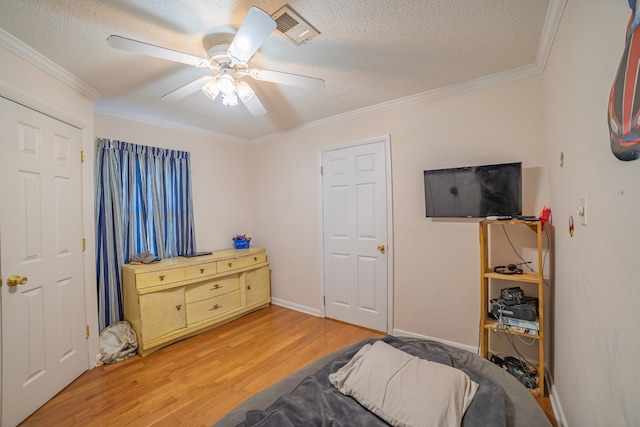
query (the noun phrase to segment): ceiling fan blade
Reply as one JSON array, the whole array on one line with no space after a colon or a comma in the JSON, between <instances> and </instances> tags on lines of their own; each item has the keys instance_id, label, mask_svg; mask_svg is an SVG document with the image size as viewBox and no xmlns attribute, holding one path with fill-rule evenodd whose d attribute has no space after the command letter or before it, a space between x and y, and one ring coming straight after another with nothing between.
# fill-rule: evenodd
<instances>
[{"instance_id":1,"label":"ceiling fan blade","mask_svg":"<svg viewBox=\"0 0 640 427\"><path fill-rule=\"evenodd\" d=\"M266 109L261 102L255 93L251 98L246 101L240 98L245 105L249 111L253 116L258 116L262 115L266 113Z\"/></svg>"},{"instance_id":2,"label":"ceiling fan blade","mask_svg":"<svg viewBox=\"0 0 640 427\"><path fill-rule=\"evenodd\" d=\"M248 75L256 80L265 81L282 84L294 86L311 89L318 89L324 87L324 80L316 78L281 72L269 70L257 69L250 69Z\"/></svg>"},{"instance_id":3,"label":"ceiling fan blade","mask_svg":"<svg viewBox=\"0 0 640 427\"><path fill-rule=\"evenodd\" d=\"M110 46L115 48L172 61L194 66L199 67L206 67L210 64L207 59L161 47L130 39L115 35L111 35L107 39Z\"/></svg>"},{"instance_id":4,"label":"ceiling fan blade","mask_svg":"<svg viewBox=\"0 0 640 427\"><path fill-rule=\"evenodd\" d=\"M249 60L277 26L275 21L265 12L255 6L250 8L248 13L236 34L228 50L228 55L235 63L247 63Z\"/></svg>"},{"instance_id":5,"label":"ceiling fan blade","mask_svg":"<svg viewBox=\"0 0 640 427\"><path fill-rule=\"evenodd\" d=\"M212 76L204 76L197 79L162 96L163 99L169 100L173 101L181 99L197 91L203 87L207 82L208 82L215 78Z\"/></svg>"}]
</instances>

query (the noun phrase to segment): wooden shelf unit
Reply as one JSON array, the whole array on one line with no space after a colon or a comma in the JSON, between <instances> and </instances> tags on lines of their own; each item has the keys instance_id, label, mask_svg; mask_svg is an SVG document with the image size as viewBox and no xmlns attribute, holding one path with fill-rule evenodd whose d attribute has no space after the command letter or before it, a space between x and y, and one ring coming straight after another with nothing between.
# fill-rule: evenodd
<instances>
[{"instance_id":1,"label":"wooden shelf unit","mask_svg":"<svg viewBox=\"0 0 640 427\"><path fill-rule=\"evenodd\" d=\"M538 346L538 361L535 365L538 372L537 386L530 391L534 396L539 397L544 396L545 391L544 380L544 345L545 339L544 297L542 222L537 221L509 220L505 221L497 220L484 220L479 223L480 262L480 356L489 359L489 337L492 331L498 333L511 334L537 340ZM509 285L514 286L518 283L526 284L523 289L527 293L527 287L537 286L539 334L534 335L498 329L499 321L489 316L490 292L489 288L492 280L499 280L515 282ZM490 266L489 259L490 244L489 239L489 230L492 225L519 225L527 227L536 234L537 244L537 259L538 271L507 275L494 272L494 266Z\"/></svg>"}]
</instances>

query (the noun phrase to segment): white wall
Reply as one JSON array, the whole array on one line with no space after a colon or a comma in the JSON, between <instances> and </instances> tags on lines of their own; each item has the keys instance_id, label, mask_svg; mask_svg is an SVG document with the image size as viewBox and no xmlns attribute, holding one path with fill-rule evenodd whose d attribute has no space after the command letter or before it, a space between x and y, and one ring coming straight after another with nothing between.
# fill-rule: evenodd
<instances>
[{"instance_id":1,"label":"white wall","mask_svg":"<svg viewBox=\"0 0 640 427\"><path fill-rule=\"evenodd\" d=\"M274 298L309 308L310 313L321 309L320 221L319 214L319 148L382 135L390 134L392 170L394 233L395 282L394 328L409 332L477 347L479 314L479 249L477 220L435 221L425 218L423 176L424 169L519 161L538 181L525 196L525 214L535 214L548 201L545 181L540 177L545 161L542 107L542 77L533 77L490 88L384 112L356 117L280 138L276 141L258 145L251 151L256 178L253 196L255 200L255 228L268 250L272 268L272 290Z\"/></svg>"},{"instance_id":2,"label":"white wall","mask_svg":"<svg viewBox=\"0 0 640 427\"><path fill-rule=\"evenodd\" d=\"M217 140L209 136L203 136L178 130L160 127L100 114L95 114L95 136L124 141L132 143L171 149L189 151L191 160L194 215L196 234L196 244L199 251L224 249L232 247L232 236L241 233L254 234L252 219L254 215L251 206L250 194L254 178L247 162L249 146ZM257 247L261 245L260 238L252 242Z\"/></svg>"},{"instance_id":3,"label":"white wall","mask_svg":"<svg viewBox=\"0 0 640 427\"><path fill-rule=\"evenodd\" d=\"M640 395L637 389L640 382L640 345L638 331L640 316L637 303L640 299L640 279L636 270L640 251L640 161L624 162L616 160L610 151L607 123L607 106L610 89L624 48L625 32L631 10L625 0L569 0L553 48L544 76L544 105L551 202L556 229L555 268L555 354L552 366L556 389L567 424L573 426L640 426ZM571 215L577 221L576 211L582 196L588 197L588 227L577 225L573 238L568 234L568 220ZM564 153L564 167L559 166L560 153Z\"/></svg>"}]
</instances>

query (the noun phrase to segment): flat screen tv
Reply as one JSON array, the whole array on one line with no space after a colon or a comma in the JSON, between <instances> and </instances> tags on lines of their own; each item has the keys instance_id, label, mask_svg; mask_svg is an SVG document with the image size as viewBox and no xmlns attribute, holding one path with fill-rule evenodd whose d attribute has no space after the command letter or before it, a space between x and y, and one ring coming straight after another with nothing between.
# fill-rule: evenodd
<instances>
[{"instance_id":1,"label":"flat screen tv","mask_svg":"<svg viewBox=\"0 0 640 427\"><path fill-rule=\"evenodd\" d=\"M482 218L494 215L502 216L506 215L514 217L522 214L522 167L520 162L512 163L429 170L424 170L424 180L426 217L439 218Z\"/></svg>"}]
</instances>

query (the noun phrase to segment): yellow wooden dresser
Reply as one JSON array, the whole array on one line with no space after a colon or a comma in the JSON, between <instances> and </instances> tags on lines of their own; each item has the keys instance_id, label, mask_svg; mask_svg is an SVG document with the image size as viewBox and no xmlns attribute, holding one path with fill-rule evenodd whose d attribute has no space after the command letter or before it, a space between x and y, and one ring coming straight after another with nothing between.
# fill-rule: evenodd
<instances>
[{"instance_id":1,"label":"yellow wooden dresser","mask_svg":"<svg viewBox=\"0 0 640 427\"><path fill-rule=\"evenodd\" d=\"M236 249L221 250L208 255L190 258L180 257L162 260L154 264L123 265L124 316L138 335L138 352L143 356L177 341L200 333L233 320L252 311L269 306L271 299L269 265L264 248Z\"/></svg>"}]
</instances>

